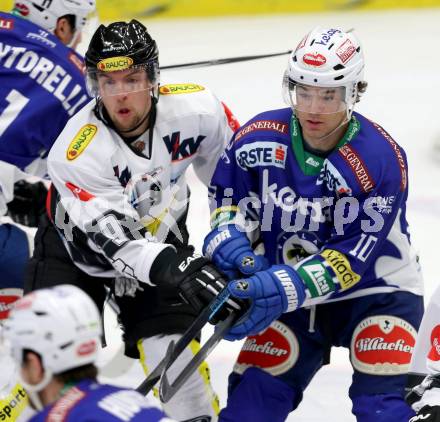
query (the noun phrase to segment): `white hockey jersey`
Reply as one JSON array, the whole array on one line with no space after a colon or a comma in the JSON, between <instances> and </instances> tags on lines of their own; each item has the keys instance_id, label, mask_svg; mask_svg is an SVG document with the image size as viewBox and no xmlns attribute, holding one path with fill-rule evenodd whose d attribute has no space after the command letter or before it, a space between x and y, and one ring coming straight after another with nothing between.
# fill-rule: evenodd
<instances>
[{"instance_id":1,"label":"white hockey jersey","mask_svg":"<svg viewBox=\"0 0 440 422\"><path fill-rule=\"evenodd\" d=\"M90 275L105 277L124 276L150 284L149 272L154 259L167 246L165 242L168 236L181 237L177 223L187 212L189 192L185 179L185 171L192 163L197 176L208 185L218 159L233 132L231 128L236 122L233 117L227 117L227 111L219 100L206 88L192 83L161 86L153 133L149 130L128 146L119 135L95 115L95 101L91 102L70 120L50 151L48 159L48 171L59 196L58 201L52 198L52 203L56 203L56 212L52 216L76 265Z\"/></svg>"}]
</instances>

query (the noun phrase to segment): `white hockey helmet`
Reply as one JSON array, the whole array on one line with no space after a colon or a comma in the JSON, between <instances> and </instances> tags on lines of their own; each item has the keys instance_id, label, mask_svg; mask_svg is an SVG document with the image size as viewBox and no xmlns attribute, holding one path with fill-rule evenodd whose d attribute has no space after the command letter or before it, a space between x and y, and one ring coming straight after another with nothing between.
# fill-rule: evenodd
<instances>
[{"instance_id":1,"label":"white hockey helmet","mask_svg":"<svg viewBox=\"0 0 440 422\"><path fill-rule=\"evenodd\" d=\"M75 19L75 28L76 32L81 31L86 23L88 16L96 10L96 4L95 0L14 0L13 13L18 15L40 26L46 30L53 33L56 27L58 19L66 15L73 15Z\"/></svg>"},{"instance_id":2,"label":"white hockey helmet","mask_svg":"<svg viewBox=\"0 0 440 422\"><path fill-rule=\"evenodd\" d=\"M362 47L356 36L350 31L345 31L339 28L323 28L317 27L305 36L296 48L289 56L288 65L283 78L283 97L287 104L295 108L297 104L296 95L296 87L303 86L321 88L343 88L343 105L347 110L347 114L350 115L358 98L358 83L363 81L364 60Z\"/></svg>"},{"instance_id":3,"label":"white hockey helmet","mask_svg":"<svg viewBox=\"0 0 440 422\"><path fill-rule=\"evenodd\" d=\"M60 285L53 288L38 290L26 295L16 303L4 325L4 336L9 343L15 360L21 363L23 359L23 350L30 350L40 354L45 372L51 376L78 367L95 362L100 348L101 325L100 314L94 302L87 294L77 287L72 285Z\"/></svg>"}]
</instances>

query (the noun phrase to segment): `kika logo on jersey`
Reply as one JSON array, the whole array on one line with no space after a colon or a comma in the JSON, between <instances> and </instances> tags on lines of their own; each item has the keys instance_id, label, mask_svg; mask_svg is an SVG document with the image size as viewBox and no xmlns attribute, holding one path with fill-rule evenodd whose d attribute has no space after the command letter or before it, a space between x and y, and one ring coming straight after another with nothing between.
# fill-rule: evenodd
<instances>
[{"instance_id":1,"label":"kika logo on jersey","mask_svg":"<svg viewBox=\"0 0 440 422\"><path fill-rule=\"evenodd\" d=\"M7 318L16 301L18 301L22 296L22 289L9 288L11 289L3 289L0 295L0 321Z\"/></svg>"},{"instance_id":2,"label":"kika logo on jersey","mask_svg":"<svg viewBox=\"0 0 440 422\"><path fill-rule=\"evenodd\" d=\"M205 90L205 87L202 86L197 84L190 84L186 83L188 84L170 84L162 86L159 89L160 94L162 95L183 94L197 92Z\"/></svg>"},{"instance_id":3,"label":"kika logo on jersey","mask_svg":"<svg viewBox=\"0 0 440 422\"><path fill-rule=\"evenodd\" d=\"M308 65L311 66L315 67L319 67L325 64L326 63L326 59L323 55L319 54L316 54L308 53L303 56L303 62Z\"/></svg>"},{"instance_id":4,"label":"kika logo on jersey","mask_svg":"<svg viewBox=\"0 0 440 422\"><path fill-rule=\"evenodd\" d=\"M352 270L349 262L346 256L338 251L331 249L325 249L320 255L325 258L327 264L331 267L335 274L340 284L342 290L344 290L352 287L359 282L361 278L359 274L358 274Z\"/></svg>"},{"instance_id":5,"label":"kika logo on jersey","mask_svg":"<svg viewBox=\"0 0 440 422\"><path fill-rule=\"evenodd\" d=\"M279 321L275 321L264 331L258 335L248 337L245 342L238 357L234 367L234 371L242 375L248 367L258 367L272 375L276 376L284 373L293 367L297 360L299 355L299 346L298 341L295 335L288 326Z\"/></svg>"},{"instance_id":6,"label":"kika logo on jersey","mask_svg":"<svg viewBox=\"0 0 440 422\"><path fill-rule=\"evenodd\" d=\"M243 170L247 170L247 168L261 166L273 166L281 168L285 168L285 163L287 151L287 146L277 143L260 141L251 144L247 144L236 150L235 154L237 163Z\"/></svg>"},{"instance_id":7,"label":"kika logo on jersey","mask_svg":"<svg viewBox=\"0 0 440 422\"><path fill-rule=\"evenodd\" d=\"M403 374L408 371L416 339L417 333L412 325L400 318L387 315L374 316L369 317L360 322L354 331L351 343L351 355L353 366L359 371L365 373L379 375L394 375Z\"/></svg>"},{"instance_id":8,"label":"kika logo on jersey","mask_svg":"<svg viewBox=\"0 0 440 422\"><path fill-rule=\"evenodd\" d=\"M336 51L336 55L340 58L341 62L344 64L351 59L354 54L356 50L355 46L352 44L351 40L347 39L344 43L339 46Z\"/></svg>"},{"instance_id":9,"label":"kika logo on jersey","mask_svg":"<svg viewBox=\"0 0 440 422\"><path fill-rule=\"evenodd\" d=\"M70 161L75 159L82 153L92 140L97 132L97 126L90 124L85 124L79 131L75 137L69 145L67 152L67 159Z\"/></svg>"},{"instance_id":10,"label":"kika logo on jersey","mask_svg":"<svg viewBox=\"0 0 440 422\"><path fill-rule=\"evenodd\" d=\"M0 30L12 30L14 27L14 23L13 19L0 18Z\"/></svg>"},{"instance_id":11,"label":"kika logo on jersey","mask_svg":"<svg viewBox=\"0 0 440 422\"><path fill-rule=\"evenodd\" d=\"M431 346L432 346L428 355L428 359L429 359L436 362L440 361L440 325L436 325L432 330L431 335Z\"/></svg>"},{"instance_id":12,"label":"kika logo on jersey","mask_svg":"<svg viewBox=\"0 0 440 422\"><path fill-rule=\"evenodd\" d=\"M14 12L18 12L18 14L24 17L28 16L29 14L29 8L24 4L20 3L16 3L14 8L13 11Z\"/></svg>"},{"instance_id":13,"label":"kika logo on jersey","mask_svg":"<svg viewBox=\"0 0 440 422\"><path fill-rule=\"evenodd\" d=\"M200 134L195 140L193 137L181 140L180 139L180 132L173 132L170 138L167 134L163 139L167 147L169 153L172 154L172 161L178 161L189 157L195 154L202 141L207 137Z\"/></svg>"},{"instance_id":14,"label":"kika logo on jersey","mask_svg":"<svg viewBox=\"0 0 440 422\"><path fill-rule=\"evenodd\" d=\"M99 71L106 72L110 72L123 70L127 69L131 67L133 63L133 59L129 57L121 56L113 57L104 59L97 63L97 67Z\"/></svg>"}]
</instances>

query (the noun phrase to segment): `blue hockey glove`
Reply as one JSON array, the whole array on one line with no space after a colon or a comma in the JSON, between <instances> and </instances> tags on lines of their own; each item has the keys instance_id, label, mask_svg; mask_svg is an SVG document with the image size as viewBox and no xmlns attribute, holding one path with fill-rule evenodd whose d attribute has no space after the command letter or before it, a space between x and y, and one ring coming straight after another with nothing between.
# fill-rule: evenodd
<instances>
[{"instance_id":1,"label":"blue hockey glove","mask_svg":"<svg viewBox=\"0 0 440 422\"><path fill-rule=\"evenodd\" d=\"M237 278L237 271L243 275L250 275L270 267L265 257L254 253L246 235L238 230L232 225L228 225L213 230L206 236L203 247L203 251L204 255L211 259L215 266L231 279Z\"/></svg>"},{"instance_id":2,"label":"blue hockey glove","mask_svg":"<svg viewBox=\"0 0 440 422\"><path fill-rule=\"evenodd\" d=\"M254 335L262 331L266 328L283 313L293 311L300 307L306 298L305 286L302 280L298 274L292 267L285 265L275 265L266 270L258 272L248 278L230 282L227 287L232 296L244 300L248 299L251 303L249 309L231 329L225 337L228 340L236 340L241 339L249 335Z\"/></svg>"}]
</instances>

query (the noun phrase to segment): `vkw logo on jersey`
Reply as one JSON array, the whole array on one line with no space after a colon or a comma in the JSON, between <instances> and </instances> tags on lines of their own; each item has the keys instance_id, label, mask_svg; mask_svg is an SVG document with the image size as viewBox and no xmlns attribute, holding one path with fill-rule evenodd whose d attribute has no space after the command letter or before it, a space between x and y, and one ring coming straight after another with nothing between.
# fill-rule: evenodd
<instances>
[{"instance_id":1,"label":"vkw logo on jersey","mask_svg":"<svg viewBox=\"0 0 440 422\"><path fill-rule=\"evenodd\" d=\"M97 126L90 124L85 124L79 131L69 145L67 151L67 160L71 161L77 158L82 153L92 140L95 135L96 135L97 131Z\"/></svg>"},{"instance_id":2,"label":"vkw logo on jersey","mask_svg":"<svg viewBox=\"0 0 440 422\"><path fill-rule=\"evenodd\" d=\"M279 143L269 142L256 142L251 144L247 144L236 150L235 154L237 163L244 171L251 167L266 166L273 166L285 169L285 165L287 150L287 146Z\"/></svg>"},{"instance_id":3,"label":"vkw logo on jersey","mask_svg":"<svg viewBox=\"0 0 440 422\"><path fill-rule=\"evenodd\" d=\"M359 323L354 331L351 342L351 357L354 368L361 372L376 375L397 375L406 373L408 371L416 339L417 333L413 326L404 320L395 316L385 315L367 317Z\"/></svg>"},{"instance_id":4,"label":"vkw logo on jersey","mask_svg":"<svg viewBox=\"0 0 440 422\"><path fill-rule=\"evenodd\" d=\"M339 198L342 195L352 195L352 190L344 178L337 169L330 161L326 160L316 182L317 185L325 184L328 190L335 192Z\"/></svg>"},{"instance_id":5,"label":"vkw logo on jersey","mask_svg":"<svg viewBox=\"0 0 440 422\"><path fill-rule=\"evenodd\" d=\"M172 154L172 161L179 161L187 158L195 154L201 143L207 136L200 135L195 139L192 137L181 140L180 138L181 136L180 132L173 132L170 138L168 135L163 138L169 153Z\"/></svg>"},{"instance_id":6,"label":"vkw logo on jersey","mask_svg":"<svg viewBox=\"0 0 440 422\"><path fill-rule=\"evenodd\" d=\"M245 342L234 366L234 371L242 375L248 367L257 367L275 376L285 373L295 365L299 355L299 346L298 341L295 335L288 326L278 321L274 321L269 327L258 335L248 337Z\"/></svg>"}]
</instances>

